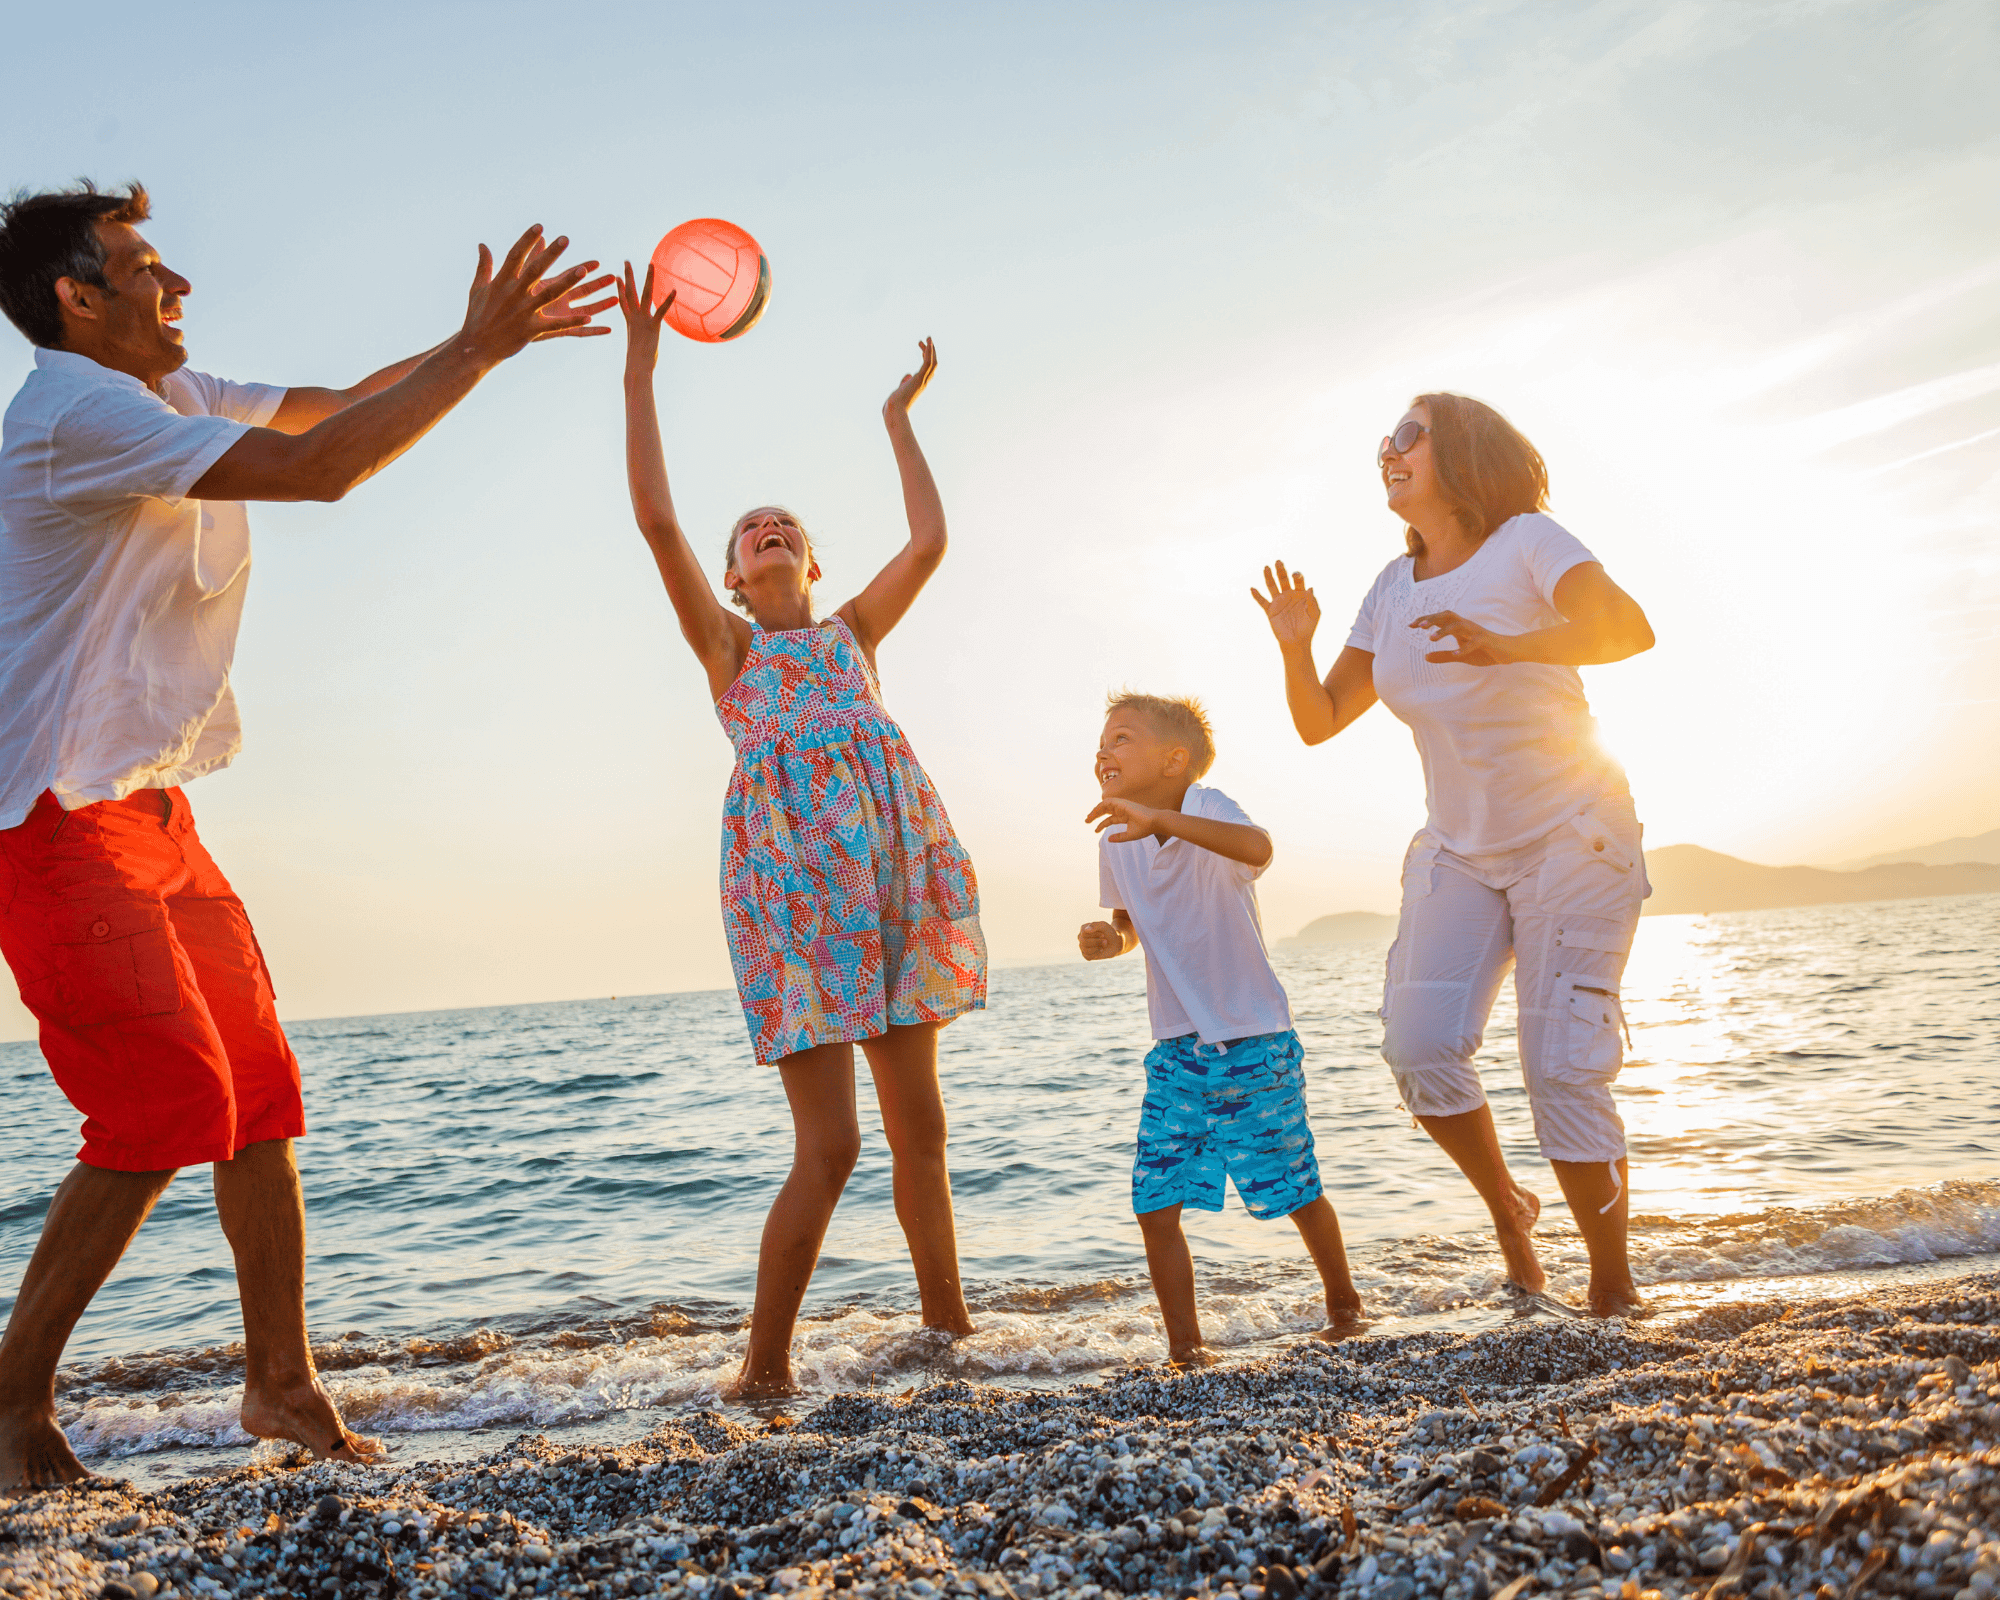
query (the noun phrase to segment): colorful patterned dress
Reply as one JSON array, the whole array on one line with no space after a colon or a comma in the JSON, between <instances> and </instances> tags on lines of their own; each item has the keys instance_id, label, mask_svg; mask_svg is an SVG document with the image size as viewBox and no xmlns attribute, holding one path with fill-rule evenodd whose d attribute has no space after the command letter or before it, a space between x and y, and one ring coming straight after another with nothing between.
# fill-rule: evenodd
<instances>
[{"instance_id":1,"label":"colorful patterned dress","mask_svg":"<svg viewBox=\"0 0 2000 1600\"><path fill-rule=\"evenodd\" d=\"M845 622L837 618L823 626L774 632L755 628L742 671L715 707L738 758L725 801L721 879L723 913L734 972L758 1062L768 1063L817 1044L866 1040L893 1025L949 1020L985 1004L986 952L979 923L976 876L939 797L882 700L875 672Z\"/></svg>"}]
</instances>

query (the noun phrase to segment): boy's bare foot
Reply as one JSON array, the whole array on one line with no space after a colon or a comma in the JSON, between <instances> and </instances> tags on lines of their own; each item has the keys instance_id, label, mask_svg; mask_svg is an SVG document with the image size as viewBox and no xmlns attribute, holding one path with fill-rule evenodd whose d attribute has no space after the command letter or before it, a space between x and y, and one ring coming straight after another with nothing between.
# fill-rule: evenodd
<instances>
[{"instance_id":1,"label":"boy's bare foot","mask_svg":"<svg viewBox=\"0 0 2000 1600\"><path fill-rule=\"evenodd\" d=\"M1548 1283L1532 1241L1532 1234L1539 1217L1542 1204L1536 1195L1515 1184L1511 1202L1494 1216L1496 1236L1510 1284L1530 1295L1544 1293Z\"/></svg>"},{"instance_id":2,"label":"boy's bare foot","mask_svg":"<svg viewBox=\"0 0 2000 1600\"><path fill-rule=\"evenodd\" d=\"M1193 1368L1212 1366L1221 1358L1206 1345L1197 1343L1193 1345L1178 1347L1170 1347L1167 1360L1170 1366Z\"/></svg>"},{"instance_id":3,"label":"boy's bare foot","mask_svg":"<svg viewBox=\"0 0 2000 1600\"><path fill-rule=\"evenodd\" d=\"M91 1476L76 1456L58 1423L52 1403L22 1411L0 1412L0 1493L60 1485Z\"/></svg>"},{"instance_id":4,"label":"boy's bare foot","mask_svg":"<svg viewBox=\"0 0 2000 1600\"><path fill-rule=\"evenodd\" d=\"M919 1328L921 1333L938 1335L948 1340L955 1340L971 1336L977 1332L977 1327L967 1315L943 1324L925 1323Z\"/></svg>"},{"instance_id":5,"label":"boy's bare foot","mask_svg":"<svg viewBox=\"0 0 2000 1600\"><path fill-rule=\"evenodd\" d=\"M1312 1336L1323 1342L1334 1343L1359 1335L1372 1326L1359 1302L1351 1304L1328 1303L1328 1324Z\"/></svg>"},{"instance_id":6,"label":"boy's bare foot","mask_svg":"<svg viewBox=\"0 0 2000 1600\"><path fill-rule=\"evenodd\" d=\"M354 1434L346 1428L330 1398L315 1378L284 1386L246 1389L239 1416L244 1430L258 1438L290 1441L302 1445L316 1457L364 1464L384 1459L388 1450L379 1440Z\"/></svg>"}]
</instances>

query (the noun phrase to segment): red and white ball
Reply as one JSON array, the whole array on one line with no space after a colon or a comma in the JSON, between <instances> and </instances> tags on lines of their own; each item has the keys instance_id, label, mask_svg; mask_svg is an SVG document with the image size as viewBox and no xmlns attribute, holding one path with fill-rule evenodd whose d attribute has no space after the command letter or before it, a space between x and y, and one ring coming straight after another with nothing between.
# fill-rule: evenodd
<instances>
[{"instance_id":1,"label":"red and white ball","mask_svg":"<svg viewBox=\"0 0 2000 1600\"><path fill-rule=\"evenodd\" d=\"M704 218L684 222L665 234L653 253L655 308L672 291L677 298L666 314L666 322L682 335L701 342L718 342L739 337L757 322L768 303L771 271L758 242L745 230L722 219Z\"/></svg>"}]
</instances>

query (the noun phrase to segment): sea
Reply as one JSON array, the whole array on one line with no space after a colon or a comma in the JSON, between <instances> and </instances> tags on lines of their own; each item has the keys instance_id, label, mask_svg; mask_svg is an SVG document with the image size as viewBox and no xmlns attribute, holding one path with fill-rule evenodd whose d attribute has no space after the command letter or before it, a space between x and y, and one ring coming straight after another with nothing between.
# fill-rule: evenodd
<instances>
[{"instance_id":1,"label":"sea","mask_svg":"<svg viewBox=\"0 0 2000 1600\"><path fill-rule=\"evenodd\" d=\"M309 1315L322 1372L350 1422L408 1457L471 1455L523 1429L630 1438L672 1412L713 1407L741 1359L762 1217L789 1163L790 1125L777 1074L754 1064L733 992L717 991L310 1021L294 1023L312 1133L297 1144L310 1228ZM1626 977L1631 1046L1617 1090L1629 1131L1635 1276L1662 1316L1741 1297L1797 1297L2000 1266L2000 896L1644 919ZM1141 961L996 969L988 1008L945 1029L941 1047L962 1268L979 1331L945 1348L921 1335L872 1089L859 1071L865 1149L827 1238L794 1349L805 1397L954 1376L1003 1386L1064 1384L1165 1355L1128 1188L1148 1035ZM1561 1310L1510 1295L1477 1197L1404 1111L1378 1051L1383 942L1283 947L1275 955L1305 1045L1312 1128L1376 1334L1496 1327ZM62 1422L86 1460L152 1482L218 1469L251 1454L236 1421L242 1346L234 1276L203 1172L177 1179L76 1331L59 1384ZM1324 1323L1318 1280L1293 1228L1249 1218L1232 1192L1221 1214L1187 1213L1206 1334L1234 1358L1271 1353ZM0 1290L11 1296L77 1141L76 1121L30 1044L0 1045ZM1503 994L1478 1057L1510 1164L1545 1200L1541 1237L1555 1297L1578 1298L1587 1274L1579 1239L1533 1141L1518 1069L1511 997Z\"/></svg>"}]
</instances>

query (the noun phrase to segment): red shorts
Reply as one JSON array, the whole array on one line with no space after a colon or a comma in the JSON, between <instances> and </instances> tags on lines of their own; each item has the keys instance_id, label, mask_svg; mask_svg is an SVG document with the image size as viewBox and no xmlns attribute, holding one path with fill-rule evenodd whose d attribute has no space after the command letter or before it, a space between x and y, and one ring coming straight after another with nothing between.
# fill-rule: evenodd
<instances>
[{"instance_id":1,"label":"red shorts","mask_svg":"<svg viewBox=\"0 0 2000 1600\"><path fill-rule=\"evenodd\" d=\"M230 1159L246 1145L304 1133L299 1067L278 1021L270 978L244 908L201 843L181 789L143 791L65 813L46 792L20 826L0 831L0 947L40 1028L41 1048L59 1087L85 1118L80 1161L111 1170L152 1171Z\"/></svg>"}]
</instances>

